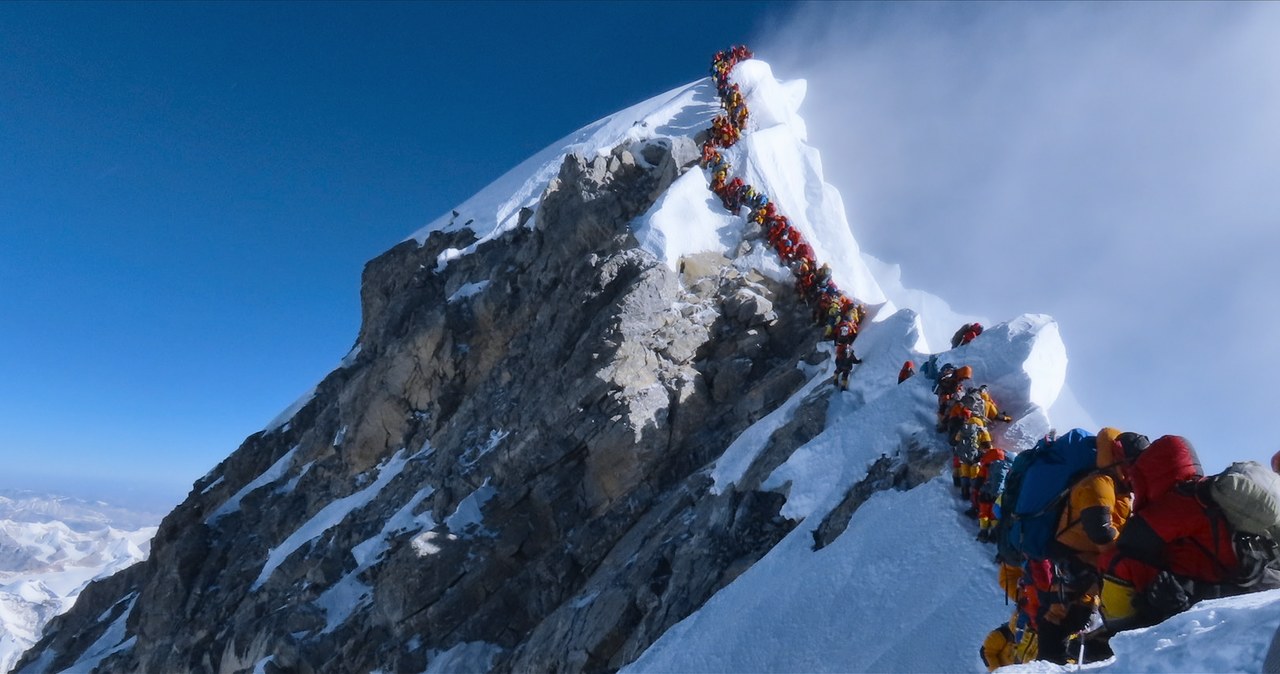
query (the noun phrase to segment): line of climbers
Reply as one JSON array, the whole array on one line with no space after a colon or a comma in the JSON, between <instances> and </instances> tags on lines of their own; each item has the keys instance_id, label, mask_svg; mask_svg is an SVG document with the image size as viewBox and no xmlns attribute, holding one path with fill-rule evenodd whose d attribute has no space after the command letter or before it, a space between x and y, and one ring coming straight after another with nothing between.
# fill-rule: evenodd
<instances>
[{"instance_id":1,"label":"line of climbers","mask_svg":"<svg viewBox=\"0 0 1280 674\"><path fill-rule=\"evenodd\" d=\"M983 326L979 323L975 322L973 323L967 323L961 326L953 336L950 342L952 349L956 348L960 346L969 344L975 338L983 332Z\"/></svg>"},{"instance_id":2,"label":"line of climbers","mask_svg":"<svg viewBox=\"0 0 1280 674\"><path fill-rule=\"evenodd\" d=\"M710 188L720 199L727 210L737 216L744 207L748 209L747 220L763 231L766 240L795 278L796 291L807 305L812 306L815 326L823 327L823 338L835 342L836 368L832 383L846 390L853 365L862 363L853 352L852 345L866 316L866 307L841 292L833 280L830 266L825 263L818 265L813 248L767 195L737 177L730 179L731 165L719 150L731 147L741 139L750 113L738 85L729 81L730 72L738 62L752 57L751 50L739 45L715 55L710 69L724 113L713 118L707 141L703 142L701 165L711 173Z\"/></svg>"},{"instance_id":3,"label":"line of climbers","mask_svg":"<svg viewBox=\"0 0 1280 674\"><path fill-rule=\"evenodd\" d=\"M978 652L989 669L1040 659L1063 665L1110 658L1109 638L1117 632L1156 624L1202 600L1280 587L1280 453L1273 457L1271 470L1255 461L1236 462L1218 475L1205 476L1193 446L1183 437L1167 435L1150 442L1146 436L1109 427L1095 433L1076 428L1059 437L1052 432L1030 449L1013 454L997 447L986 425L994 421L1012 421L996 407L985 385L972 386L973 367L947 364L934 371L932 358L921 370L934 379L939 402L938 427L953 447L953 480L960 498L970 506L966 514L979 520L978 540L996 545L999 583L1014 607L1009 621L990 632Z\"/></svg>"},{"instance_id":4,"label":"line of climbers","mask_svg":"<svg viewBox=\"0 0 1280 674\"><path fill-rule=\"evenodd\" d=\"M983 496L982 485L997 483L987 480L990 464L1006 458L1003 450L995 446L988 425L997 421L1008 423L1013 420L1010 416L1000 411L990 394L988 384L972 386L973 369L966 365L958 368L947 362L940 370L934 389L938 397L937 422L936 431L944 433L952 449L952 476L961 498L971 503L966 515L977 518L980 526L979 539L986 541L995 525L994 498Z\"/></svg>"},{"instance_id":5,"label":"line of climbers","mask_svg":"<svg viewBox=\"0 0 1280 674\"><path fill-rule=\"evenodd\" d=\"M997 546L998 582L1014 608L1008 622L991 631L978 651L989 669L1038 659L1063 664L1110 657L1110 635L1161 621L1203 599L1280 587L1280 451L1272 458L1272 471L1255 462L1237 462L1218 475L1205 476L1192 446L1184 437L1164 435L1152 443L1143 435L1107 427L1095 434L1076 428L1058 438L1052 431L1030 449L1015 453L997 447L988 425L1013 419L999 410L986 385L974 385L972 366L936 365L936 356L921 366L938 396L937 429L953 448L953 483L979 528L977 539ZM796 291L813 309L814 321L836 345L836 385L846 389L851 365L861 363L850 348L866 315L865 308L839 291L826 264L818 266L812 248L766 195L730 174L731 167L720 151L740 141L750 115L738 85L728 81L734 65L753 54L743 45L716 54L710 67L725 114L715 116L703 147L701 165L711 172L710 186L730 212L738 215L743 207L796 279ZM952 349L969 343L984 331L979 323L961 325L951 340ZM906 360L899 374L899 384L916 374L915 364Z\"/></svg>"},{"instance_id":6,"label":"line of climbers","mask_svg":"<svg viewBox=\"0 0 1280 674\"><path fill-rule=\"evenodd\" d=\"M1163 436L1152 442L1140 434L1105 427L1095 434L1076 428L1058 438L1052 431L1030 449L1015 453L997 447L988 424L1013 420L998 408L986 385L973 385L973 367L947 364L937 369L935 356L921 367L938 396L937 431L944 433L953 451L953 484L968 507L965 514L978 520L978 540L996 545L999 583L1014 608L1008 622L991 631L978 652L990 669L1038 659L1063 664L1110 657L1109 637L1119 631L1155 624L1203 599L1280 587L1280 452L1273 459L1271 472L1256 462L1237 462L1218 475L1205 476L1192 445L1180 436ZM731 167L720 151L740 141L750 115L738 85L728 81L734 65L753 54L743 45L716 54L710 67L725 114L715 116L702 150L702 166L711 172L710 186L730 212L738 215L743 207L796 279L797 292L813 309L814 321L836 345L836 385L845 388L852 365L860 362L850 347L865 316L865 308L839 291L826 264L818 266L812 248L766 195L730 174ZM984 331L979 323L961 325L951 340L952 349L969 343ZM899 374L899 384L916 374L915 364L906 360Z\"/></svg>"}]
</instances>

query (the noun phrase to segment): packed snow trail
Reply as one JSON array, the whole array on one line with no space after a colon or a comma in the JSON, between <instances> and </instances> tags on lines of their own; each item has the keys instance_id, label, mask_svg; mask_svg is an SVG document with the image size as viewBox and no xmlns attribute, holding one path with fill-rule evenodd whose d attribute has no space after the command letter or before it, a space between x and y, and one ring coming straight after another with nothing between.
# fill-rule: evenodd
<instances>
[{"instance_id":1,"label":"packed snow trail","mask_svg":"<svg viewBox=\"0 0 1280 674\"><path fill-rule=\"evenodd\" d=\"M753 57L749 49L740 45L715 54L711 68L724 114L714 117L702 148L702 166L712 172L710 187L731 214L739 215L743 206L749 207L748 221L767 231L767 240L785 267L796 265L792 270L801 299L807 304L814 304L815 325L828 324L824 336L836 341L837 383L843 370L846 377L854 362L850 348L866 316L866 308L842 292L831 277L829 265L818 266L814 248L797 228L793 227L765 192L746 182L739 176L728 179L733 166L719 150L731 148L743 138L750 112L739 84L729 79L737 63ZM784 117L771 110L773 119ZM804 175L803 170L788 173Z\"/></svg>"}]
</instances>

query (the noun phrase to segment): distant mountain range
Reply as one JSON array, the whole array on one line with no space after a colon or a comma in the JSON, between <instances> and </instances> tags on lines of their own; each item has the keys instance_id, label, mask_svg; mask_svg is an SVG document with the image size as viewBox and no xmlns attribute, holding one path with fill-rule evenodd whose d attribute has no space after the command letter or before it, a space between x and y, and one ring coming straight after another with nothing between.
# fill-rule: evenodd
<instances>
[{"instance_id":1,"label":"distant mountain range","mask_svg":"<svg viewBox=\"0 0 1280 674\"><path fill-rule=\"evenodd\" d=\"M9 671L23 651L35 643L48 621L71 606L81 591L91 580L109 575L145 559L149 553L151 540L162 515L131 510L100 502L91 502L70 497L21 491L0 491L0 671Z\"/></svg>"}]
</instances>

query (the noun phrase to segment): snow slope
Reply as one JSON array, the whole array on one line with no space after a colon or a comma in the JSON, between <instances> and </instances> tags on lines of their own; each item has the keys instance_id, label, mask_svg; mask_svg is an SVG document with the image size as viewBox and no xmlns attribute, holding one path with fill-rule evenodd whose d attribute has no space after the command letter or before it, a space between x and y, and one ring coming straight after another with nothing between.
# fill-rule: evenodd
<instances>
[{"instance_id":1,"label":"snow slope","mask_svg":"<svg viewBox=\"0 0 1280 674\"><path fill-rule=\"evenodd\" d=\"M676 136L691 136L708 125L718 109L714 87L709 80L701 80L665 93L611 115L559 140L515 167L449 213L434 220L410 237L422 243L434 231L471 230L479 240L464 250L449 250L441 254L438 268L442 269L452 259L470 252L483 243L498 237L517 226L521 208L535 208L548 183L556 176L565 155L572 153L603 156L622 143L641 143L652 138Z\"/></svg>"},{"instance_id":2,"label":"snow slope","mask_svg":"<svg viewBox=\"0 0 1280 674\"><path fill-rule=\"evenodd\" d=\"M854 369L850 390L832 398L826 430L795 452L763 485L788 494L782 515L804 521L776 547L691 616L673 627L624 672L982 672L976 650L989 630L1008 620L1010 610L999 587L991 547L973 540L976 530L945 475L912 490L880 492L860 507L838 539L814 552L811 533L880 455L892 455L909 442L942 444L933 429L931 382L921 376L896 384L896 363L915 341L913 313L904 311L869 326L857 342L867 363ZM1118 636L1113 642L1117 658L1085 668L1132 672L1257 672L1280 619L1280 590L1203 604L1158 626ZM1044 409L1055 402L1065 371L1065 350L1052 320L1044 316L1025 316L993 327L969 345L947 355L953 360L974 365L976 380L990 383L997 398L1021 418L1014 424L997 430L1002 447L1027 448L1050 423ZM780 421L767 416L741 435L710 472L719 490L735 479ZM1065 669L1037 662L1019 669L1041 673ZM810 386L774 413L785 417ZM813 376L819 386L830 376L826 368Z\"/></svg>"},{"instance_id":3,"label":"snow slope","mask_svg":"<svg viewBox=\"0 0 1280 674\"><path fill-rule=\"evenodd\" d=\"M814 246L819 260L831 261L839 285L867 303L885 303L854 346L866 363L854 369L850 390L832 398L826 430L793 454L762 486L787 494L783 515L804 521L766 556L666 634L624 672L925 672L986 671L976 652L987 632L1007 620L1010 610L997 583L991 548L974 540L975 530L946 475L907 492L881 492L860 506L841 535L821 550L813 550L812 532L879 456L896 454L909 443L942 445L932 428L934 400L924 376L896 384L897 367L907 358L922 362L929 351L946 347L954 327L973 318L956 314L939 297L902 287L898 268L859 253L836 192L823 182L818 154L805 146L803 125L795 115L804 87L778 84L762 63L748 60L733 70L753 115L745 140L726 154L736 173L774 199ZM1026 315L991 327L971 344L942 355L946 361L974 366L976 381L990 384L995 398L1019 420L997 432L997 444L1009 449L1026 449L1054 423L1049 411L1059 409L1058 423L1093 422L1072 395L1063 396L1067 370L1066 350L1051 317ZM1124 671L1257 671L1280 618L1279 591L1204 604L1159 626L1115 638L1116 659L1088 667ZM788 402L741 435L710 471L718 491L740 478L773 429L785 423L800 400L830 376L828 365ZM1063 668L1038 663L1022 667L1029 671L1057 671ZM700 214L674 222L709 224L715 221ZM677 203L700 205L695 194ZM679 238L678 230L667 228L666 239Z\"/></svg>"},{"instance_id":4,"label":"snow slope","mask_svg":"<svg viewBox=\"0 0 1280 674\"><path fill-rule=\"evenodd\" d=\"M782 515L805 521L767 555L694 614L666 634L626 671L642 672L709 671L967 671L976 664L976 648L988 630L1008 617L988 547L973 540L975 532L946 476L906 492L889 491L875 495L857 510L844 533L824 549L813 551L812 530L867 473L868 466L883 455L894 455L913 441L947 451L934 430L932 383L921 376L896 384L898 358L915 340L913 315L906 310L868 327L858 341L867 363L855 369L849 390L832 398L826 430L796 451L763 485L789 494ZM1023 413L1021 421L1003 429L1004 446L1027 446L1046 428L1042 405L1052 404L1066 357L1054 323L1046 316L1027 316L993 327L965 348L960 362L973 363L978 381L990 382L998 400ZM720 488L733 476L718 462L712 473ZM757 437L750 428L743 437Z\"/></svg>"}]
</instances>

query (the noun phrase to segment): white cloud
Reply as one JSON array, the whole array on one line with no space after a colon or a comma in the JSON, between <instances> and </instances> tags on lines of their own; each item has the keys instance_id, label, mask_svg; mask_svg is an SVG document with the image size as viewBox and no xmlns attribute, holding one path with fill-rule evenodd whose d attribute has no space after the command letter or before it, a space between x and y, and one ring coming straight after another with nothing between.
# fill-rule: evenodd
<instances>
[{"instance_id":1,"label":"white cloud","mask_svg":"<svg viewBox=\"0 0 1280 674\"><path fill-rule=\"evenodd\" d=\"M832 183L842 190L857 240L871 253L902 265L905 283L942 294L960 311L1007 318L1025 311L1050 313L1059 319L1072 360L1071 384L1098 421L1128 426L1151 435L1182 433L1198 444L1208 469L1242 457L1264 459L1274 450L1262 407L1280 373L1280 358L1269 357L1280 322L1270 311L1280 282L1280 267L1271 260L1280 244L1280 4L1172 4L820 4L805 7L755 47L780 75L806 77L811 82L803 113Z\"/></svg>"}]
</instances>

